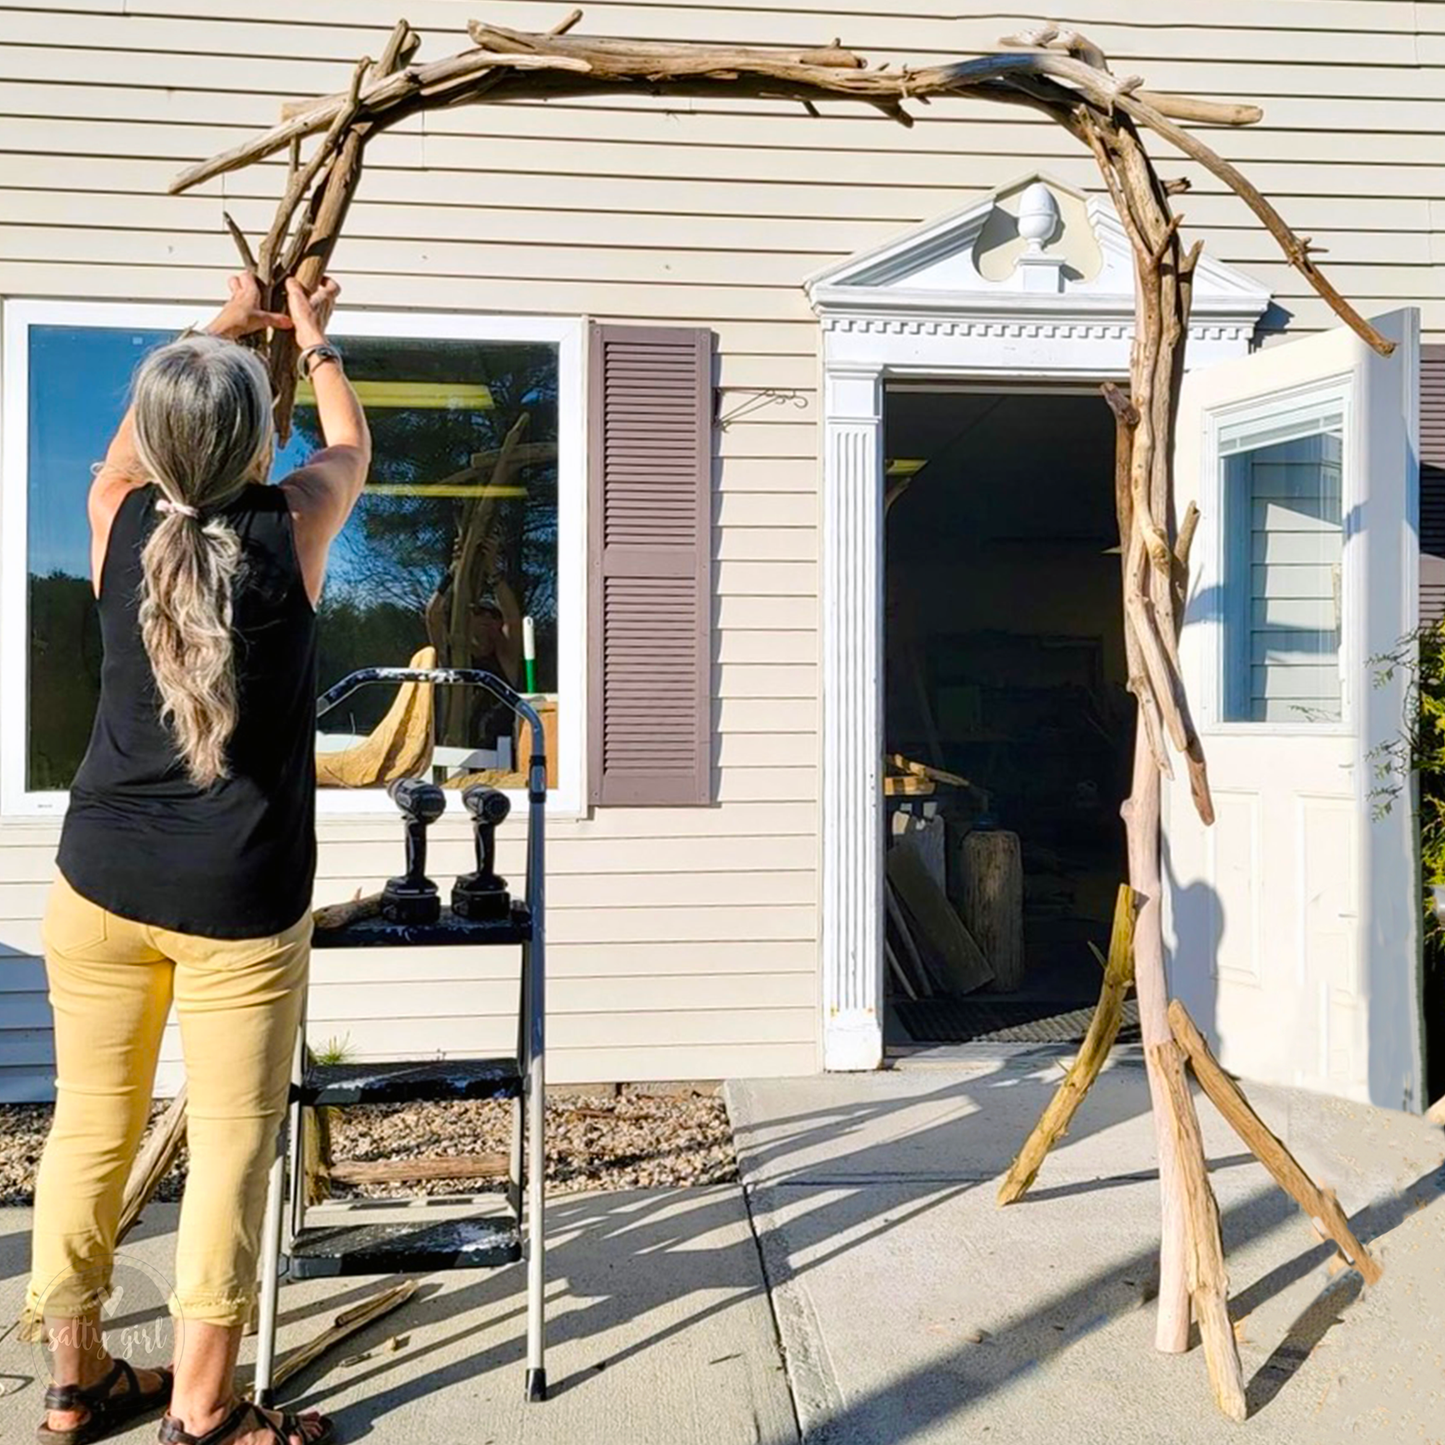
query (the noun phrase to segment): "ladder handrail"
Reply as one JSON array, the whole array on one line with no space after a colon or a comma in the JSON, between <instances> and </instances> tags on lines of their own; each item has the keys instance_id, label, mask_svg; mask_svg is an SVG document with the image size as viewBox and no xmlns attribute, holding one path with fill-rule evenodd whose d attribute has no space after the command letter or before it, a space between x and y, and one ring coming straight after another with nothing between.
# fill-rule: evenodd
<instances>
[{"instance_id":1,"label":"ladder handrail","mask_svg":"<svg viewBox=\"0 0 1445 1445\"><path fill-rule=\"evenodd\" d=\"M523 1224L525 1200L526 1264L526 1395L532 1401L547 1397L545 1354L546 1281L545 1238L545 890L544 841L546 793L546 746L540 716L527 700L496 675L473 669L419 669L403 667L372 667L353 672L325 692L316 702L319 717L360 687L375 683L424 683L483 686L531 724L533 741L527 771L526 901L531 925L522 947L523 962L519 993L518 1068L524 1085L516 1107L511 1179L518 1226ZM265 1257L261 1290L261 1337L258 1347L255 1387L261 1404L272 1404L279 1257L290 1248L289 1204L304 1213L304 1169L302 1161L300 1081L304 1060L307 1009L302 1005L286 1125L269 1178L263 1241Z\"/></svg>"},{"instance_id":2,"label":"ladder handrail","mask_svg":"<svg viewBox=\"0 0 1445 1445\"><path fill-rule=\"evenodd\" d=\"M353 671L324 692L316 701L318 719L363 686L377 684L428 683L441 686L478 686L490 692L530 724L532 745L527 767L527 790L529 805L524 895L529 911L540 914L542 836L546 787L546 760L545 737L540 715L530 702L496 674L480 669L374 666Z\"/></svg>"}]
</instances>

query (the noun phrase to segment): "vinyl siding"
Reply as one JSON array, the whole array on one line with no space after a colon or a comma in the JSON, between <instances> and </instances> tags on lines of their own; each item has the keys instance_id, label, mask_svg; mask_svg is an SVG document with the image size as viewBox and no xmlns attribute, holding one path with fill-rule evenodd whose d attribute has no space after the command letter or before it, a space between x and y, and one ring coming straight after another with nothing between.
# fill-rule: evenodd
<instances>
[{"instance_id":1,"label":"vinyl siding","mask_svg":"<svg viewBox=\"0 0 1445 1445\"><path fill-rule=\"evenodd\" d=\"M1420 441L1421 465L1420 496L1420 545L1421 620L1424 624L1445 622L1445 344L1422 347Z\"/></svg>"},{"instance_id":2,"label":"vinyl siding","mask_svg":"<svg viewBox=\"0 0 1445 1445\"><path fill-rule=\"evenodd\" d=\"M718 433L713 530L715 805L705 809L604 811L550 828L552 1077L577 1080L806 1072L818 1067L817 949L818 749L817 329L799 284L807 274L1040 167L1083 189L1098 189L1092 161L1053 124L966 98L916 107L912 130L843 101L810 118L795 104L627 98L456 109L417 119L377 140L336 261L350 306L547 313L710 327L716 334L722 412L755 406ZM392 0L249 0L242 20L213 0L0 0L0 296L207 301L234 263L221 205L253 234L266 228L283 175L280 161L225 176L182 198L163 194L174 171L274 122L282 101L341 87L356 57L376 53L399 12ZM1297 228L1328 249L1331 278L1365 313L1420 303L1427 333L1445 339L1445 193L1438 139L1445 126L1445 7L1390 0L1217 0L1207 8L1129 0L1077 0L1068 17L1106 47L1119 74L1142 73L1152 87L1261 102L1264 126L1212 134ZM790 7L738 0L727 6L590 3L583 25L594 33L729 43L816 45L835 35L876 61L919 62L984 52L1033 21L960 0L802 0ZM347 1036L361 1055L482 1046L509 1037L511 997L494 964L443 951L393 957L318 956L313 1016L321 1036ZM53 825L0 825L0 1097L45 1091L49 1056L37 924L56 839ZM1275 292L1270 327L1309 331L1332 321L1235 197L1159 145L1164 174L1190 177L1186 229ZM396 870L394 820L325 822L318 898L341 899ZM415 0L404 8L432 57L460 48L471 7L460 0ZM553 26L566 6L495 1L486 18L525 30ZM459 865L466 842L457 831L437 852L437 876ZM760 388L791 399L756 407Z\"/></svg>"}]
</instances>

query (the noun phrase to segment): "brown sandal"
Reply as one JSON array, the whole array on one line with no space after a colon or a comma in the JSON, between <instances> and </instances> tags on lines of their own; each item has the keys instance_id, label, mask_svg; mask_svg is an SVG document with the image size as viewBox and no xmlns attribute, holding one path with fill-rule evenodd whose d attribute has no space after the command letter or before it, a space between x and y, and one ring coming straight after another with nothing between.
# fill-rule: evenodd
<instances>
[{"instance_id":1,"label":"brown sandal","mask_svg":"<svg viewBox=\"0 0 1445 1445\"><path fill-rule=\"evenodd\" d=\"M89 1387L51 1385L44 1396L44 1407L50 1411L88 1410L88 1416L79 1426L57 1431L44 1422L36 1429L39 1445L83 1445L106 1437L143 1414L169 1403L173 1382L170 1369L156 1369L162 1383L156 1390L141 1391L136 1371L126 1360L116 1359L107 1375L98 1383ZM111 1391L123 1375L128 1387L123 1393L112 1395Z\"/></svg>"},{"instance_id":2,"label":"brown sandal","mask_svg":"<svg viewBox=\"0 0 1445 1445\"><path fill-rule=\"evenodd\" d=\"M283 1412L279 1426L250 1400L241 1400L220 1424L199 1437L187 1432L175 1418L167 1416L161 1421L158 1438L162 1445L221 1445L243 1427L257 1424L271 1431L279 1445L291 1445L291 1436L296 1435L307 1445L331 1445L335 1438L334 1423L326 1417L320 1417L321 1433L314 1435L309 1434L301 1417Z\"/></svg>"}]
</instances>

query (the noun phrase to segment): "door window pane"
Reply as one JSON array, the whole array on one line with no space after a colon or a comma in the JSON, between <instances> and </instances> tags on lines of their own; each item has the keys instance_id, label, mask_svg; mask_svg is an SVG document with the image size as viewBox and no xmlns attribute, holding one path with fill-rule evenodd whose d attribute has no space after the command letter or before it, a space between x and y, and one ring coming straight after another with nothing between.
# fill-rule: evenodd
<instances>
[{"instance_id":1,"label":"door window pane","mask_svg":"<svg viewBox=\"0 0 1445 1445\"><path fill-rule=\"evenodd\" d=\"M532 697L546 724L550 757L555 758L557 666L557 425L558 347L552 343L342 336L339 344L372 426L374 455L368 487L332 552L319 619L320 684L323 689L360 666L403 665L422 647L436 646L442 666L485 668ZM28 657L26 787L38 791L68 788L88 742L99 686L99 632L90 583L86 497L92 471L123 416L131 374L144 353L175 333L118 328L34 325L29 329L28 468ZM502 785L519 785L514 718L476 689L437 689L436 768L442 778L482 773ZM381 722L395 692L380 686L360 690L323 720L318 746L330 752L356 743ZM312 394L301 385L291 443L276 459L275 477L285 476L321 444ZM536 653L530 671L523 657L523 619L530 618Z\"/></svg>"},{"instance_id":2,"label":"door window pane","mask_svg":"<svg viewBox=\"0 0 1445 1445\"><path fill-rule=\"evenodd\" d=\"M1339 722L1343 713L1340 662L1343 537L1342 486L1342 416L1337 406L1308 406L1258 425L1223 429L1220 440L1224 504L1224 720L1280 723Z\"/></svg>"}]
</instances>

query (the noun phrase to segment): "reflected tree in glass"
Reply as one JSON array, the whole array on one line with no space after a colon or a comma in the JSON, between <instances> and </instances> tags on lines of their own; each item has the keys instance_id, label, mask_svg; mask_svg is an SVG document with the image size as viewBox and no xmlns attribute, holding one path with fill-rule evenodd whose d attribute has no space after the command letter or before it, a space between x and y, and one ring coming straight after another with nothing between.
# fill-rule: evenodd
<instances>
[{"instance_id":1,"label":"reflected tree in glass","mask_svg":"<svg viewBox=\"0 0 1445 1445\"><path fill-rule=\"evenodd\" d=\"M532 615L536 632L538 689L548 692L556 687L557 581L557 354L554 346L451 341L418 343L371 340L346 342L348 370L366 406L375 446L369 486L336 549L322 614L322 683L328 684L358 666L404 663L419 647L433 645L443 666L484 668L521 687L521 616ZM448 689L438 698L439 741L452 746L490 747L512 731L511 712L475 690ZM359 734L375 726L390 700L381 691L357 693L354 708L326 725ZM301 406L295 415L299 445L307 451L319 445L314 409Z\"/></svg>"}]
</instances>

